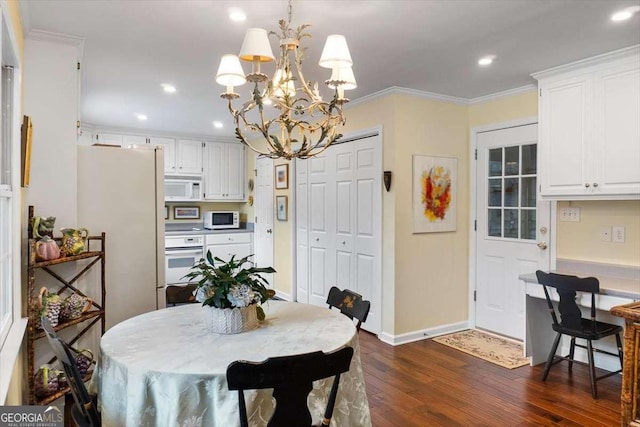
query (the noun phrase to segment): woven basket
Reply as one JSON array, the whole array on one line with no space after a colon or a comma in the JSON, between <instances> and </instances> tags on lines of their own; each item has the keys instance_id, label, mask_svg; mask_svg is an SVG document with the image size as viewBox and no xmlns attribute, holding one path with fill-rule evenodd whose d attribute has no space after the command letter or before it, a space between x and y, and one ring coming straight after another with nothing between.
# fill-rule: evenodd
<instances>
[{"instance_id":1,"label":"woven basket","mask_svg":"<svg viewBox=\"0 0 640 427\"><path fill-rule=\"evenodd\" d=\"M256 303L249 306L241 308L231 308L221 309L209 306L205 307L209 309L210 314L209 321L209 329L213 332L223 334L234 334L250 330L254 328L258 325L257 313L256 309L257 307Z\"/></svg>"}]
</instances>

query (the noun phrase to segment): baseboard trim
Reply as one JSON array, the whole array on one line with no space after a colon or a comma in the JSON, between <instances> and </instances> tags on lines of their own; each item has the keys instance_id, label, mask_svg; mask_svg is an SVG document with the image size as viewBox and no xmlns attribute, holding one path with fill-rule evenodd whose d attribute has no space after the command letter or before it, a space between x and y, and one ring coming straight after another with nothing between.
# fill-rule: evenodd
<instances>
[{"instance_id":1,"label":"baseboard trim","mask_svg":"<svg viewBox=\"0 0 640 427\"><path fill-rule=\"evenodd\" d=\"M384 332L381 332L377 337L383 342L394 346L436 337L442 335L458 332L469 328L469 324L468 321L465 321L456 323L434 327L416 331L395 335Z\"/></svg>"},{"instance_id":2,"label":"baseboard trim","mask_svg":"<svg viewBox=\"0 0 640 427\"><path fill-rule=\"evenodd\" d=\"M292 301L291 295L283 292L279 290L277 290L276 293L276 298L282 300L288 301Z\"/></svg>"}]
</instances>

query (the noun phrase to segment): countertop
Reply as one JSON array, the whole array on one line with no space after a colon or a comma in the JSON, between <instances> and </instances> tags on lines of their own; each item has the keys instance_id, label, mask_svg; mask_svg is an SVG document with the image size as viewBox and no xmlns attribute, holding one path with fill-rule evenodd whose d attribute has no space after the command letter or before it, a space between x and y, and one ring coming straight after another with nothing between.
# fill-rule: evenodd
<instances>
[{"instance_id":1,"label":"countertop","mask_svg":"<svg viewBox=\"0 0 640 427\"><path fill-rule=\"evenodd\" d=\"M600 294L640 300L640 271L638 268L569 260L558 260L556 269L550 272L561 274L572 275L582 277L596 277L600 283ZM521 274L519 279L529 283L538 283L535 273Z\"/></svg>"},{"instance_id":2,"label":"countertop","mask_svg":"<svg viewBox=\"0 0 640 427\"><path fill-rule=\"evenodd\" d=\"M165 223L165 236L201 235L237 233L244 233L249 232L253 233L254 229L254 223L241 223L240 228L234 229L209 230L204 228L202 222L190 223Z\"/></svg>"}]
</instances>

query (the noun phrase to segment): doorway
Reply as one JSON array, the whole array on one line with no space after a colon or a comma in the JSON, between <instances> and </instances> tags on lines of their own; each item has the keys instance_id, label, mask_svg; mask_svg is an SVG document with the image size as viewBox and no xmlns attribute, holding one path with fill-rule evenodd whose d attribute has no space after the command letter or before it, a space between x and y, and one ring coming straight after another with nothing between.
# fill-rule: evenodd
<instances>
[{"instance_id":1,"label":"doorway","mask_svg":"<svg viewBox=\"0 0 640 427\"><path fill-rule=\"evenodd\" d=\"M475 172L475 202L476 222L474 272L473 276L475 327L522 340L525 335L525 284L518 279L518 275L534 272L538 269L548 269L550 261L550 202L537 200L537 123L479 132L475 136L477 158Z\"/></svg>"},{"instance_id":2,"label":"doorway","mask_svg":"<svg viewBox=\"0 0 640 427\"><path fill-rule=\"evenodd\" d=\"M255 192L254 236L255 242L254 249L255 253L254 260L256 266L261 267L274 266L274 237L273 233L274 227L274 168L272 159L256 157ZM268 281L271 288L275 286L273 274L263 274L263 277Z\"/></svg>"}]
</instances>

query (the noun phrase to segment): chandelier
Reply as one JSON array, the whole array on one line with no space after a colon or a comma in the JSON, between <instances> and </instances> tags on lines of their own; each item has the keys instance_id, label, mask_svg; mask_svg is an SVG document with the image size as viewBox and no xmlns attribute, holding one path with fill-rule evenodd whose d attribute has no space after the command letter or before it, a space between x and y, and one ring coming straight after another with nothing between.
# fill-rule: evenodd
<instances>
[{"instance_id":1,"label":"chandelier","mask_svg":"<svg viewBox=\"0 0 640 427\"><path fill-rule=\"evenodd\" d=\"M292 5L288 1L288 19L279 21L280 34L257 28L251 28L247 30L239 56L230 54L222 56L216 77L216 82L226 87L226 91L220 95L223 99L227 99L229 110L234 119L236 138L255 152L270 158L310 158L322 152L342 136L338 131L345 122L343 106L348 100L344 95L344 90L357 88L351 65L352 61L345 37L341 35L328 35L318 65L332 70L330 78L324 82L334 92L329 101L325 101L320 94L318 84L306 80L302 72L302 66L306 49L300 46L300 40L311 35L305 31L311 25L303 24L294 29L291 27ZM234 91L234 86L242 85L247 81L254 84L247 100L236 109L232 102L241 96ZM270 34L279 37L279 56L275 59L268 38ZM261 64L276 60L274 74L270 77L261 71ZM252 62L252 71L245 75L239 60ZM255 140L249 142L247 132L257 133L260 142L259 147Z\"/></svg>"}]
</instances>

